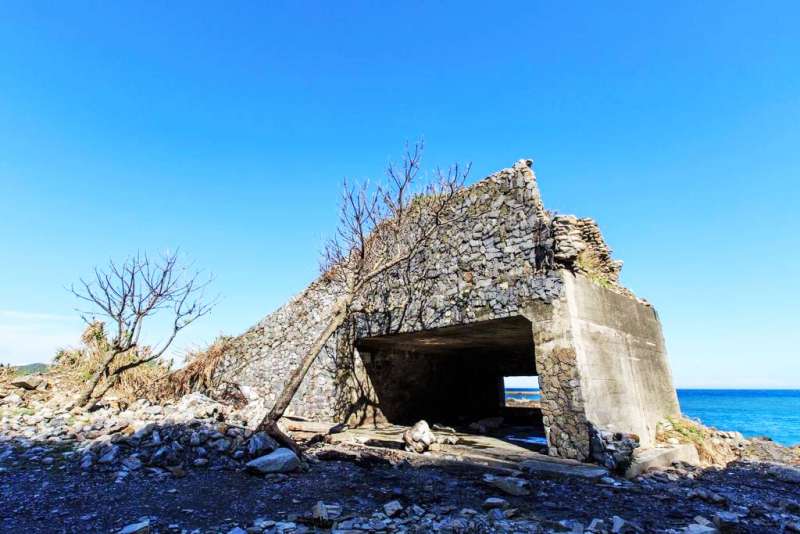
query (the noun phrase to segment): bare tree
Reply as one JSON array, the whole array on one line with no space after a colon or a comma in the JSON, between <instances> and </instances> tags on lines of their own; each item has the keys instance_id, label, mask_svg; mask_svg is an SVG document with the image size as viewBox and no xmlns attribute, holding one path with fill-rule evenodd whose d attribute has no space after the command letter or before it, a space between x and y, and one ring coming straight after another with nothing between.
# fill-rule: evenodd
<instances>
[{"instance_id":1,"label":"bare tree","mask_svg":"<svg viewBox=\"0 0 800 534\"><path fill-rule=\"evenodd\" d=\"M178 253L167 253L154 261L145 254L138 253L120 264L110 261L106 269L95 268L93 277L71 288L73 294L91 308L82 311L85 321L90 322L89 316L100 315L110 319L112 336L99 365L75 400L74 406L92 406L116 384L122 374L129 370L156 360L166 352L180 331L210 311L215 302L205 302L205 290L212 279L201 279L199 273L179 264ZM169 317L169 329L165 340L155 346L145 346L140 343L145 320L156 316ZM129 356L122 365L115 366L115 362L123 355ZM103 387L97 388L104 379Z\"/></svg>"},{"instance_id":2,"label":"bare tree","mask_svg":"<svg viewBox=\"0 0 800 534\"><path fill-rule=\"evenodd\" d=\"M330 338L354 311L353 306L361 296L368 294L374 282L387 272L406 268L425 249L439 230L460 220L455 204L471 167L455 165L444 171L437 169L429 176L421 172L423 145L421 141L406 147L402 165L391 164L387 167L385 184L370 188L366 182L354 187L345 181L340 212L339 226L335 235L326 245L322 265L323 273L340 291L328 323L304 355L299 365L292 373L276 401L259 426L295 451L299 452L293 441L280 430L277 423L285 412L311 366Z\"/></svg>"}]
</instances>

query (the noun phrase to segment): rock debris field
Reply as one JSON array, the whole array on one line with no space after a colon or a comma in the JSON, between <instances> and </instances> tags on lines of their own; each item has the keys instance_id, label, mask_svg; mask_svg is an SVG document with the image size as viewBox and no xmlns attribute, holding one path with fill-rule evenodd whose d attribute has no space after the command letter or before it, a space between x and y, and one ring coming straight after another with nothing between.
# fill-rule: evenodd
<instances>
[{"instance_id":1,"label":"rock debris field","mask_svg":"<svg viewBox=\"0 0 800 534\"><path fill-rule=\"evenodd\" d=\"M492 470L479 465L453 462L437 465L430 455L355 444L331 444L322 433L304 441L305 462L264 434L248 431L246 421L253 416L195 393L161 406L140 400L126 408L105 407L90 413L74 414L64 411L65 399L38 394L33 384L32 391L21 389L0 399L0 532L244 533L363 532L584 532L607 533L690 532L800 532L800 470L787 465L737 461L724 469L701 469L678 466L659 472L649 472L631 481L609 476L594 479L550 474Z\"/></svg>"}]
</instances>

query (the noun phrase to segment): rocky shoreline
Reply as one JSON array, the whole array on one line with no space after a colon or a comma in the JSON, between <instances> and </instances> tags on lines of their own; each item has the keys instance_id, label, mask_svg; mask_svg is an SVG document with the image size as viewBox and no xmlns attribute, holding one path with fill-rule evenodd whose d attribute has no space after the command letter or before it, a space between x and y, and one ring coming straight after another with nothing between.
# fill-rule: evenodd
<instances>
[{"instance_id":1,"label":"rocky shoreline","mask_svg":"<svg viewBox=\"0 0 800 534\"><path fill-rule=\"evenodd\" d=\"M31 379L24 385L0 387L0 532L207 532L240 533L339 532L580 532L609 533L642 532L800 532L800 470L792 466L793 450L767 462L734 460L725 467L699 468L677 465L628 480L608 475L597 479L493 469L476 464L437 464L434 452L417 453L366 445L331 443L330 428L304 433L305 462L282 450L269 436L248 430L253 413L194 393L160 405L140 399L130 405L112 404L89 413L65 412L67 395ZM727 438L726 450L758 447L749 441ZM763 445L773 456L784 449Z\"/></svg>"}]
</instances>

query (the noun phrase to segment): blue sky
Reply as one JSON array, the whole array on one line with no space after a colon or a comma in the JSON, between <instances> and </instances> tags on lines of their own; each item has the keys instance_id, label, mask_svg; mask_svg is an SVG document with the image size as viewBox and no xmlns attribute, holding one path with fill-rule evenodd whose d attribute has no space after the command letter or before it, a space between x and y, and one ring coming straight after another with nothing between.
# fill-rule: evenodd
<instances>
[{"instance_id":1,"label":"blue sky","mask_svg":"<svg viewBox=\"0 0 800 534\"><path fill-rule=\"evenodd\" d=\"M475 180L522 157L532 157L547 207L596 219L624 265L623 282L656 305L662 319L677 386L800 387L798 316L800 120L800 4L793 2L594 2L501 4L453 2L397 3L211 3L3 2L0 13L0 359L18 363L47 360L56 346L74 342L80 330L74 299L64 288L97 265L139 250L155 251L179 247L196 265L214 273L221 302L212 315L185 332L176 344L177 352L208 341L220 333L236 333L253 324L316 276L318 251L335 224L338 191L343 178L377 177L407 139L426 138L428 163L472 162Z\"/></svg>"}]
</instances>

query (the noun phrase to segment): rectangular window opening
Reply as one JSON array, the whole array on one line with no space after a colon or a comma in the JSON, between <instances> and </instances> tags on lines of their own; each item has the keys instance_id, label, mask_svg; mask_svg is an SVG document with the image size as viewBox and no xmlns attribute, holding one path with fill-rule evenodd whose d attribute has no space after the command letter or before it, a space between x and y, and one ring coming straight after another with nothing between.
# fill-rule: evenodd
<instances>
[{"instance_id":1,"label":"rectangular window opening","mask_svg":"<svg viewBox=\"0 0 800 534\"><path fill-rule=\"evenodd\" d=\"M538 376L509 376L503 377L504 387L504 406L508 408L541 408L541 397Z\"/></svg>"}]
</instances>

